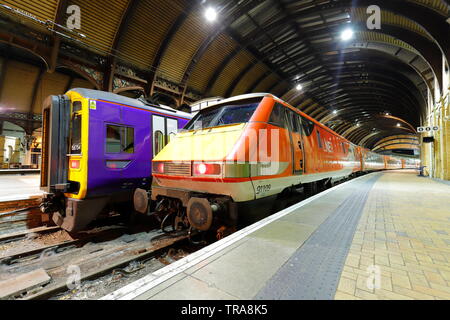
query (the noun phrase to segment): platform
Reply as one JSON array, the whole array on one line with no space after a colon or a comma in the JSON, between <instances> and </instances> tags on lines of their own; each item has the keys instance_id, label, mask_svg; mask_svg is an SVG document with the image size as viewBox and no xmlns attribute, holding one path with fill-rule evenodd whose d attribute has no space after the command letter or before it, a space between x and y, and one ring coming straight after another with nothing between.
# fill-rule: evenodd
<instances>
[{"instance_id":1,"label":"platform","mask_svg":"<svg viewBox=\"0 0 450 320\"><path fill-rule=\"evenodd\" d=\"M337 186L262 220L114 292L102 299L287 299L450 299L450 186L424 177L418 177L416 171L390 171L369 174Z\"/></svg>"},{"instance_id":2,"label":"platform","mask_svg":"<svg viewBox=\"0 0 450 320\"><path fill-rule=\"evenodd\" d=\"M10 173L5 175L0 173L0 202L9 201L19 200L23 200L42 195L43 193L39 187L39 174L32 173L28 173L24 175L19 173L13 174Z\"/></svg>"}]
</instances>

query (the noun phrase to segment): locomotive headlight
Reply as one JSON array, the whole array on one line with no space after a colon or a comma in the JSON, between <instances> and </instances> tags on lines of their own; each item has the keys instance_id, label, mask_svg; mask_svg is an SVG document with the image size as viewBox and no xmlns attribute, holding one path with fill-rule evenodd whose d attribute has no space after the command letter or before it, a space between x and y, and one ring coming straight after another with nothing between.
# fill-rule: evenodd
<instances>
[{"instance_id":1,"label":"locomotive headlight","mask_svg":"<svg viewBox=\"0 0 450 320\"><path fill-rule=\"evenodd\" d=\"M207 168L206 164L200 163L202 164L198 164L197 167L197 171L198 173L203 175L204 174L206 173L208 168Z\"/></svg>"},{"instance_id":2,"label":"locomotive headlight","mask_svg":"<svg viewBox=\"0 0 450 320\"><path fill-rule=\"evenodd\" d=\"M215 163L207 163L202 162L198 163L194 163L193 166L193 176L212 175L220 175L221 173L221 164Z\"/></svg>"}]
</instances>

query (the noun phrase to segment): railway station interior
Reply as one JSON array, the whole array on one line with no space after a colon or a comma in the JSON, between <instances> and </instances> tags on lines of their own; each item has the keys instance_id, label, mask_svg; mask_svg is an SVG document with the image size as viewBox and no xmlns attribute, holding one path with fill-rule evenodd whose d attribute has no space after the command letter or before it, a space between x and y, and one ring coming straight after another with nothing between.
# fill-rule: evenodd
<instances>
[{"instance_id":1,"label":"railway station interior","mask_svg":"<svg viewBox=\"0 0 450 320\"><path fill-rule=\"evenodd\" d=\"M0 300L186 300L173 309L174 315L242 316L275 315L270 303L281 300L450 300L450 1L441 0L0 0ZM203 307L210 300L215 301L216 309Z\"/></svg>"}]
</instances>

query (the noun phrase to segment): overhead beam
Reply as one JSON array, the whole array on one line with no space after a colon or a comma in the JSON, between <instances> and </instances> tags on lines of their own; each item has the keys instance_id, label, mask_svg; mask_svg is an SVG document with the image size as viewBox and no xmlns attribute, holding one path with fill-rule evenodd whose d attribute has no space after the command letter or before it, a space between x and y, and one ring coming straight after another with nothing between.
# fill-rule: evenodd
<instances>
[{"instance_id":1,"label":"overhead beam","mask_svg":"<svg viewBox=\"0 0 450 320\"><path fill-rule=\"evenodd\" d=\"M61 38L58 34L54 34L53 37L53 41L49 62L49 67L48 72L53 73L55 70L57 66L60 48L61 42ZM64 24L63 19L64 15L67 5L67 0L60 0L59 2L58 0L58 5L56 10L55 21L56 24L62 25ZM54 25L53 28L55 27Z\"/></svg>"},{"instance_id":2,"label":"overhead beam","mask_svg":"<svg viewBox=\"0 0 450 320\"><path fill-rule=\"evenodd\" d=\"M5 82L6 78L6 72L7 66L9 62L9 56L7 52L6 55L3 57L2 66L0 70L0 101L2 101L2 95Z\"/></svg>"},{"instance_id":3,"label":"overhead beam","mask_svg":"<svg viewBox=\"0 0 450 320\"><path fill-rule=\"evenodd\" d=\"M411 31L407 29L389 25L383 25L383 28L380 30L374 30L370 31L376 33L389 35L394 37L406 43L418 51L422 58L426 61L433 72L439 84L440 91L442 88L442 54L438 46L434 43L430 41L426 38L417 33ZM364 26L360 25L358 26L361 28Z\"/></svg>"},{"instance_id":4,"label":"overhead beam","mask_svg":"<svg viewBox=\"0 0 450 320\"><path fill-rule=\"evenodd\" d=\"M110 55L106 59L104 68L103 73L103 90L110 92L114 91L113 90L113 83L115 75L117 63L117 50L120 43L123 39L124 35L130 24L133 16L137 9L136 9L140 3L141 0L129 0L126 9L124 10L119 23L112 43Z\"/></svg>"},{"instance_id":5,"label":"overhead beam","mask_svg":"<svg viewBox=\"0 0 450 320\"><path fill-rule=\"evenodd\" d=\"M150 68L147 86L146 90L150 97L154 91L154 85L156 78L158 69L162 59L171 41L181 26L186 20L188 16L200 6L200 2L194 1L188 1L186 6L174 22L168 31L160 45Z\"/></svg>"},{"instance_id":6,"label":"overhead beam","mask_svg":"<svg viewBox=\"0 0 450 320\"><path fill-rule=\"evenodd\" d=\"M32 98L28 109L29 109L28 113L32 114L33 110L33 107L36 102L39 87L41 83L43 77L46 71L47 70L41 69L40 69L37 77L34 84L32 94Z\"/></svg>"},{"instance_id":7,"label":"overhead beam","mask_svg":"<svg viewBox=\"0 0 450 320\"><path fill-rule=\"evenodd\" d=\"M444 17L428 7L411 2L398 1L368 0L338 0L331 3L327 2L326 4L319 5L305 9L300 5L291 7L294 16L306 18L317 14L317 12L327 12L331 10L337 10L347 9L353 7L368 7L372 5L377 5L385 11L389 11L395 14L402 16L411 20L423 27L436 43L446 58L447 61L450 61L450 37L447 36L450 34L450 24L447 24ZM301 10L296 11L296 7Z\"/></svg>"},{"instance_id":8,"label":"overhead beam","mask_svg":"<svg viewBox=\"0 0 450 320\"><path fill-rule=\"evenodd\" d=\"M235 11L228 15L224 14L225 18L224 20L220 22L214 30L203 42L197 50L191 60L189 64L186 68L182 77L181 84L179 84L183 87L182 91L186 93L189 78L192 72L197 64L201 59L207 51L210 46L217 38L220 34L225 32L225 31L232 23L246 12L249 11L259 3L259 1L250 1L241 6L236 3L236 7L232 8L231 11L233 10Z\"/></svg>"},{"instance_id":9,"label":"overhead beam","mask_svg":"<svg viewBox=\"0 0 450 320\"><path fill-rule=\"evenodd\" d=\"M362 68L370 69L372 66L380 69L384 69L402 74L414 83L415 83L411 77L411 74L416 74L416 79L421 81L428 86L426 79L413 66L409 65L404 61L398 58L383 52L371 49L365 49L359 48L360 51L356 52L346 52L330 56L326 59L325 63L329 65L336 64L342 62L342 68L354 70L355 69L361 69L361 67L354 62L364 63L366 65Z\"/></svg>"}]
</instances>

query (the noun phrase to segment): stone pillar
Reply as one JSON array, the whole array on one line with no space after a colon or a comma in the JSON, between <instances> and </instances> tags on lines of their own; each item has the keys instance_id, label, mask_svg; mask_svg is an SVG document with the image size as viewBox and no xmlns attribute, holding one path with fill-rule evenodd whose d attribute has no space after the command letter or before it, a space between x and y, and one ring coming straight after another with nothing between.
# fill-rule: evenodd
<instances>
[{"instance_id":1,"label":"stone pillar","mask_svg":"<svg viewBox=\"0 0 450 320\"><path fill-rule=\"evenodd\" d=\"M443 175L443 179L450 180L450 98L448 93L445 99L444 99L442 128L440 129L442 130L444 150L443 155L443 168L444 166Z\"/></svg>"},{"instance_id":2,"label":"stone pillar","mask_svg":"<svg viewBox=\"0 0 450 320\"><path fill-rule=\"evenodd\" d=\"M0 135L0 168L3 168L3 166L5 162L4 154L5 154L5 137Z\"/></svg>"}]
</instances>

